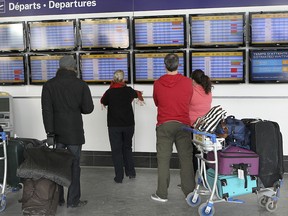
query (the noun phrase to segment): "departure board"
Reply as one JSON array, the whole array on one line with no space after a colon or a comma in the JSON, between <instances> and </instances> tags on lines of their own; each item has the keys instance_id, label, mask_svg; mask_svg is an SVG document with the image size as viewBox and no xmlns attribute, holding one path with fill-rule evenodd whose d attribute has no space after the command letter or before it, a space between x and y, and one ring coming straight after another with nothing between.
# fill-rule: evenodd
<instances>
[{"instance_id":1,"label":"departure board","mask_svg":"<svg viewBox=\"0 0 288 216\"><path fill-rule=\"evenodd\" d=\"M287 83L288 81L288 50L250 50L249 53L249 64L250 62L249 68L250 66L249 75L249 82L253 83L262 82L270 82L274 83L279 82L279 83L283 82Z\"/></svg>"},{"instance_id":2,"label":"departure board","mask_svg":"<svg viewBox=\"0 0 288 216\"><path fill-rule=\"evenodd\" d=\"M186 47L186 31L185 16L173 16L169 17L166 16L162 17L135 17L133 21L133 25L134 43L135 48L149 48L153 47L160 48L169 48L173 47L178 48L182 48Z\"/></svg>"},{"instance_id":3,"label":"departure board","mask_svg":"<svg viewBox=\"0 0 288 216\"><path fill-rule=\"evenodd\" d=\"M101 84L110 83L113 78L114 72L117 70L123 70L125 75L124 76L126 83L130 83L130 68L129 53L123 52L118 53L85 53L87 54L81 53L80 56L80 70L81 78L88 83L97 83Z\"/></svg>"},{"instance_id":4,"label":"departure board","mask_svg":"<svg viewBox=\"0 0 288 216\"><path fill-rule=\"evenodd\" d=\"M0 84L3 85L9 85L26 84L26 76L25 63L24 56L22 55L17 56L11 55L4 55L6 56L1 55L0 58Z\"/></svg>"},{"instance_id":5,"label":"departure board","mask_svg":"<svg viewBox=\"0 0 288 216\"><path fill-rule=\"evenodd\" d=\"M17 52L26 50L25 41L24 26L24 22L18 22L12 23L14 22L10 22L8 23L0 23L0 51L3 52L7 52L7 51L11 52L15 51Z\"/></svg>"},{"instance_id":6,"label":"departure board","mask_svg":"<svg viewBox=\"0 0 288 216\"><path fill-rule=\"evenodd\" d=\"M76 48L75 27L75 20L60 20L56 21L32 21L28 22L29 35L30 45L30 50L34 51L53 50L73 50Z\"/></svg>"},{"instance_id":7,"label":"departure board","mask_svg":"<svg viewBox=\"0 0 288 216\"><path fill-rule=\"evenodd\" d=\"M148 52L134 52L134 71L133 75L135 84L136 83L152 83L160 77L166 74L165 64L164 63L164 59L167 54L170 54L167 52L150 52L146 51ZM179 58L179 62L178 71L181 74L186 76L186 64L185 66L186 53L183 51L178 51L173 53L177 54Z\"/></svg>"},{"instance_id":8,"label":"departure board","mask_svg":"<svg viewBox=\"0 0 288 216\"><path fill-rule=\"evenodd\" d=\"M233 82L240 83L245 82L245 51L197 51L191 51L190 54L191 61L190 59L191 68L190 66L191 71L198 69L200 69L204 71L206 75L210 77L211 81L218 83Z\"/></svg>"},{"instance_id":9,"label":"departure board","mask_svg":"<svg viewBox=\"0 0 288 216\"><path fill-rule=\"evenodd\" d=\"M249 14L250 22L250 44L256 46L273 46L288 45L288 13L282 12L276 13L260 12L258 13L251 13Z\"/></svg>"},{"instance_id":10,"label":"departure board","mask_svg":"<svg viewBox=\"0 0 288 216\"><path fill-rule=\"evenodd\" d=\"M83 19L79 20L80 26L81 49L103 49L107 48L107 49L111 48L122 49L129 48L129 18L123 18L119 18L87 19Z\"/></svg>"},{"instance_id":11,"label":"departure board","mask_svg":"<svg viewBox=\"0 0 288 216\"><path fill-rule=\"evenodd\" d=\"M46 82L48 80L54 77L55 77L56 73L59 68L59 60L65 55L63 54L58 54L42 55L38 54L40 55L32 55L28 56L28 59L30 71L30 84L42 84Z\"/></svg>"},{"instance_id":12,"label":"departure board","mask_svg":"<svg viewBox=\"0 0 288 216\"><path fill-rule=\"evenodd\" d=\"M204 14L198 15L194 14L189 16L190 24L190 33L191 47L202 47L200 46L209 47L219 47L223 46L227 47L231 46L244 46L244 23L245 13L234 13L232 14Z\"/></svg>"}]
</instances>

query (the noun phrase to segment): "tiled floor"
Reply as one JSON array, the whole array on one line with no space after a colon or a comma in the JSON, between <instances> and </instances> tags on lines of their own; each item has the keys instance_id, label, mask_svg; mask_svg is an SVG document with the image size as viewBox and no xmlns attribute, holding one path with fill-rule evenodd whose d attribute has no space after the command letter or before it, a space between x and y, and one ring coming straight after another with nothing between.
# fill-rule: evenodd
<instances>
[{"instance_id":1,"label":"tiled floor","mask_svg":"<svg viewBox=\"0 0 288 216\"><path fill-rule=\"evenodd\" d=\"M171 170L171 183L169 189L168 203L159 203L150 199L150 195L155 192L157 180L157 169L137 169L137 175L136 179L124 179L123 184L117 184L113 182L114 172L112 168L88 167L82 167L82 199L89 201L87 205L83 207L73 209L64 207L58 207L57 212L57 216L91 216L95 215L100 216L132 216L136 215L143 216L185 216L198 215L198 207L190 207L186 202L183 194L177 185L180 181L179 176L179 170ZM264 216L268 215L277 216L288 216L288 175L285 174L283 185L280 190L281 194L276 211L273 213L268 212L265 208L260 207L257 203L257 194L251 194L239 197L237 198L245 200L245 204L240 204L223 202L215 204L215 216L226 216L230 215L237 216L255 216L253 215ZM17 201L21 197L22 189L18 192L10 193L7 194L7 202L6 209L0 215L11 216L21 215L21 204ZM209 198L206 196L201 196L202 202L204 202Z\"/></svg>"}]
</instances>

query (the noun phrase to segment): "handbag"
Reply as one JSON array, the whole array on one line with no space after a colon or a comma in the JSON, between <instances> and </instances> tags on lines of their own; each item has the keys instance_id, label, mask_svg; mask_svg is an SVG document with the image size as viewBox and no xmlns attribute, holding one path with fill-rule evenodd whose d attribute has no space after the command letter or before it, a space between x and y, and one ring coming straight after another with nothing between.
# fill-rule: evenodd
<instances>
[{"instance_id":1,"label":"handbag","mask_svg":"<svg viewBox=\"0 0 288 216\"><path fill-rule=\"evenodd\" d=\"M17 170L17 176L21 178L31 178L36 179L45 178L55 182L60 185L68 187L71 183L71 170L72 163L74 156L69 150L65 149L52 149L46 146L37 147L27 148L25 154L25 159L23 163L19 167Z\"/></svg>"}]
</instances>

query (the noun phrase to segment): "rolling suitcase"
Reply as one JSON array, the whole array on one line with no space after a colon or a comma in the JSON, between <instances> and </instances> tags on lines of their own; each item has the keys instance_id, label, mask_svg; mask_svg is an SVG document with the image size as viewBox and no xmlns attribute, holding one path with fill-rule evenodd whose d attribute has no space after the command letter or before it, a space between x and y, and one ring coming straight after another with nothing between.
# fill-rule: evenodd
<instances>
[{"instance_id":1,"label":"rolling suitcase","mask_svg":"<svg viewBox=\"0 0 288 216\"><path fill-rule=\"evenodd\" d=\"M12 140L8 140L7 143L7 184L14 188L21 188L21 180L20 178L16 176L17 169L20 164L24 161L24 157L23 153L24 151L24 147L20 142ZM1 181L3 180L4 168L4 162L2 159L0 162L0 177ZM1 147L0 152L0 156L3 156L3 147Z\"/></svg>"},{"instance_id":2,"label":"rolling suitcase","mask_svg":"<svg viewBox=\"0 0 288 216\"><path fill-rule=\"evenodd\" d=\"M282 135L278 123L272 121L251 119L242 119L249 129L251 133L250 136L251 149L259 155L259 178L264 187L273 187L275 183L279 182L279 179L283 179L284 170L283 163L283 150Z\"/></svg>"},{"instance_id":3,"label":"rolling suitcase","mask_svg":"<svg viewBox=\"0 0 288 216\"><path fill-rule=\"evenodd\" d=\"M218 193L221 198L228 198L253 193L257 191L257 177L248 175L247 178L247 185L245 188L245 181L244 179L240 179L237 175L218 175L217 183L217 187ZM215 175L215 170L211 168L207 170L207 180L210 187L211 189L213 186Z\"/></svg>"},{"instance_id":4,"label":"rolling suitcase","mask_svg":"<svg viewBox=\"0 0 288 216\"><path fill-rule=\"evenodd\" d=\"M237 174L238 169L242 169L248 175L256 175L256 177L259 173L259 156L254 152L250 150L241 148L236 146L228 146L228 147L222 150L217 152L218 158L218 173L224 175L230 175ZM210 160L215 160L214 152L210 151L207 155L207 159ZM208 163L208 167L214 168L215 164Z\"/></svg>"},{"instance_id":5,"label":"rolling suitcase","mask_svg":"<svg viewBox=\"0 0 288 216\"><path fill-rule=\"evenodd\" d=\"M25 149L31 147L35 146L39 146L43 141L31 138L11 138L7 140L7 184L14 188L21 188L21 178L17 177L16 172L17 174L17 169L21 164L24 160L24 153ZM0 161L0 180L3 180L4 169L4 165L3 161ZM0 157L3 156L3 147L1 147L0 152Z\"/></svg>"}]
</instances>

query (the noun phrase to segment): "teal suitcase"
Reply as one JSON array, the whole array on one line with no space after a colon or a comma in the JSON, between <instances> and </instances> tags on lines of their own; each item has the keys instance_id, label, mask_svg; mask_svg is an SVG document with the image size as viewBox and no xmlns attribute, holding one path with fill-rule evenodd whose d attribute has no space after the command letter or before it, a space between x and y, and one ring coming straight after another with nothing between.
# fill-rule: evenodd
<instances>
[{"instance_id":1,"label":"teal suitcase","mask_svg":"<svg viewBox=\"0 0 288 216\"><path fill-rule=\"evenodd\" d=\"M257 178L254 176L247 175L247 182L245 182L245 179L241 179L236 175L218 175L217 184L218 193L221 198L229 198L247 194L254 193L258 190L257 183ZM214 181L215 175L215 170L211 168L207 170L207 180L210 187L212 189Z\"/></svg>"}]
</instances>

